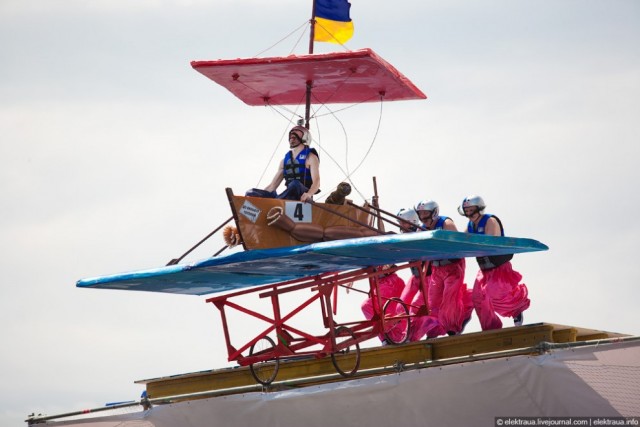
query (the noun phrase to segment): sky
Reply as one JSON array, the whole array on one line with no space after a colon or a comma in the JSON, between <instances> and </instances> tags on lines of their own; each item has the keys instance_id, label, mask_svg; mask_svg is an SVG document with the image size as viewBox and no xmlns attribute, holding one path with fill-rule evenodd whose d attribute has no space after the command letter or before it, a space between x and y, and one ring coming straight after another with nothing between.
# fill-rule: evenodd
<instances>
[{"instance_id":1,"label":"sky","mask_svg":"<svg viewBox=\"0 0 640 427\"><path fill-rule=\"evenodd\" d=\"M310 17L310 2L287 0L137 0L0 0L0 263L3 273L0 285L0 426L22 425L29 413L55 414L138 398L144 387L134 381L229 366L218 312L204 297L75 288L77 279L162 266L188 249L230 216L224 189L231 186L238 195L250 187L267 185L283 152L287 120L274 110L246 105L192 69L189 61L306 53L308 36L296 32ZM316 45L316 53L370 47L404 74L429 97L425 100L363 105L323 116L311 123L314 142L320 148L322 186L329 190L364 161L351 177L357 188L353 199L359 203L373 195L372 177L376 177L381 206L392 212L432 198L461 230L466 221L455 212L463 197L479 193L487 203L487 211L500 217L509 236L533 238L549 245L549 251L515 256L513 263L530 290L531 306L524 314L525 324L545 322L637 335L640 268L635 251L640 234L638 185L640 148L640 3L631 0L497 1L351 0L355 34L346 46ZM184 261L207 258L224 246L217 234ZM358 315L361 297L351 292L340 304L345 316ZM468 261L466 281L472 287L477 266ZM251 333L253 326L239 321L237 333ZM466 331L480 330L475 316ZM312 313L307 321L320 322Z\"/></svg>"}]
</instances>

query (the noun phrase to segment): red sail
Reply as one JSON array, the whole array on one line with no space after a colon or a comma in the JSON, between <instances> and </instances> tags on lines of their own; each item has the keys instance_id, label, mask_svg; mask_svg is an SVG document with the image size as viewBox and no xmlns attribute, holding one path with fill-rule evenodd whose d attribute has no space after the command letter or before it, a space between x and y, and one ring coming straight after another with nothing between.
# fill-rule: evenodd
<instances>
[{"instance_id":1,"label":"red sail","mask_svg":"<svg viewBox=\"0 0 640 427\"><path fill-rule=\"evenodd\" d=\"M418 99L425 99L426 95L419 90L411 81L370 49L363 49L354 51L324 54L296 55L284 57L259 58L207 61L193 61L191 64L194 69L227 89L247 104L255 106L274 105L304 105L308 82L312 85L312 104L354 103Z\"/></svg>"}]
</instances>

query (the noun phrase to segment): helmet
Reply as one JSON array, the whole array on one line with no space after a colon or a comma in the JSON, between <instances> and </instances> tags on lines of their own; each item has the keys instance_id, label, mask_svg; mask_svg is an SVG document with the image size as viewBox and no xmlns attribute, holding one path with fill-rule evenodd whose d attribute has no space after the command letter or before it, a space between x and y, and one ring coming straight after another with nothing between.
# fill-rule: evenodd
<instances>
[{"instance_id":1,"label":"helmet","mask_svg":"<svg viewBox=\"0 0 640 427\"><path fill-rule=\"evenodd\" d=\"M421 222L415 210L413 209L407 209L403 208L398 212L397 216L403 220L411 224L415 227L421 227ZM415 232L415 229L411 230ZM401 226L401 231L403 231Z\"/></svg>"},{"instance_id":2,"label":"helmet","mask_svg":"<svg viewBox=\"0 0 640 427\"><path fill-rule=\"evenodd\" d=\"M289 135L294 131L298 131L302 132L302 136L301 141L304 145L308 145L310 144L312 139L309 130L302 126L298 125L296 126L295 126L290 130Z\"/></svg>"},{"instance_id":3,"label":"helmet","mask_svg":"<svg viewBox=\"0 0 640 427\"><path fill-rule=\"evenodd\" d=\"M459 215L466 216L463 208L468 207L476 206L480 214L483 214L486 207L486 205L482 197L475 195L471 195L473 196L466 197L458 208Z\"/></svg>"},{"instance_id":4,"label":"helmet","mask_svg":"<svg viewBox=\"0 0 640 427\"><path fill-rule=\"evenodd\" d=\"M431 218L436 220L439 215L439 207L438 203L432 200L422 200L415 206L415 210L418 211L431 211L432 213Z\"/></svg>"}]
</instances>

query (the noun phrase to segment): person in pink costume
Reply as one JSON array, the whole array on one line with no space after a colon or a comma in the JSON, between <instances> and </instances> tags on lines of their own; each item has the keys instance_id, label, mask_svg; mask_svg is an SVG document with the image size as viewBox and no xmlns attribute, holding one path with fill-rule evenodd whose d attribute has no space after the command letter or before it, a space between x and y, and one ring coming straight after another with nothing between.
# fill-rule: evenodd
<instances>
[{"instance_id":1,"label":"person in pink costume","mask_svg":"<svg viewBox=\"0 0 640 427\"><path fill-rule=\"evenodd\" d=\"M429 280L431 273L431 265L428 263L423 263L419 268L415 267L411 268L412 275L406 285L400 297L408 308L411 316L411 325L408 340L411 342L421 340L425 335L429 338L433 338L445 333L436 316L431 316L426 308L424 295L422 291L421 280L425 287L429 287ZM409 232L421 231L425 229L416 211L413 209L401 209L397 215L400 219L400 230L402 233Z\"/></svg>"},{"instance_id":2,"label":"person in pink costume","mask_svg":"<svg viewBox=\"0 0 640 427\"><path fill-rule=\"evenodd\" d=\"M513 269L511 264L512 254L506 255L488 256L476 258L480 269L475 280L472 297L475 310L479 318L482 330L500 329L503 323L497 315L513 318L515 327L523 324L523 313L530 305L527 286L521 282L522 275ZM462 204L458 208L459 213L469 219L466 232L496 236L504 236L504 230L501 222L498 217L485 213L486 204L481 196L471 196L464 199Z\"/></svg>"},{"instance_id":3,"label":"person in pink costume","mask_svg":"<svg viewBox=\"0 0 640 427\"><path fill-rule=\"evenodd\" d=\"M425 263L420 269L416 269L407 283L403 292L401 298L409 307L409 311L411 315L411 326L408 341L412 342L420 340L426 335L427 338L434 338L447 333L439 321L438 317L428 310L425 305L424 295L420 284L422 275L423 282L428 289L430 284L431 267L429 263Z\"/></svg>"},{"instance_id":4,"label":"person in pink costume","mask_svg":"<svg viewBox=\"0 0 640 427\"><path fill-rule=\"evenodd\" d=\"M400 297L403 302L411 309L417 310L417 307L413 307L412 305L415 301L418 306L424 305L420 283L420 273L425 277L425 285L427 282L428 276L431 272L429 267L426 271L420 272L418 268L412 267L411 269L412 275L405 287ZM398 213L400 232L402 233L415 232L424 228L414 208L406 209L402 208Z\"/></svg>"},{"instance_id":5,"label":"person in pink costume","mask_svg":"<svg viewBox=\"0 0 640 427\"><path fill-rule=\"evenodd\" d=\"M432 270L429 282L429 310L431 315L437 318L444 331L449 335L460 335L472 316L473 306L471 292L464 283L465 263L465 258L437 259L431 262ZM430 230L439 230L458 231L453 221L448 217L439 215L439 204L432 200L423 200L416 205L415 209L425 229Z\"/></svg>"},{"instance_id":6,"label":"person in pink costume","mask_svg":"<svg viewBox=\"0 0 640 427\"><path fill-rule=\"evenodd\" d=\"M373 292L361 305L361 309L366 319L369 320L373 319L374 315L380 315L386 301L392 298L399 298L405 286L405 282L394 272L381 275L378 279L378 285L381 307L378 306L378 299L375 293L375 287L372 288ZM379 337L382 343L386 345L386 340L383 333L379 333ZM402 340L400 336L394 337L398 341ZM402 333L399 331L395 333Z\"/></svg>"}]
</instances>

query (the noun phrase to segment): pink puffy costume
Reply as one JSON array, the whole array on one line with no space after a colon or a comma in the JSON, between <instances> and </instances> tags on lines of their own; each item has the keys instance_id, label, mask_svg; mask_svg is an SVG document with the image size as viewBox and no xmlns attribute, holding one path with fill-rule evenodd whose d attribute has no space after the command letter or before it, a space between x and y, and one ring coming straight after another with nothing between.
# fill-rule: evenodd
<instances>
[{"instance_id":1,"label":"pink puffy costume","mask_svg":"<svg viewBox=\"0 0 640 427\"><path fill-rule=\"evenodd\" d=\"M429 287L429 304L430 314L436 317L444 330L451 335L460 334L471 316L474 306L472 301L471 292L464 283L465 265L465 258L456 260L434 261ZM440 262L449 264L441 265L436 265Z\"/></svg>"},{"instance_id":2,"label":"pink puffy costume","mask_svg":"<svg viewBox=\"0 0 640 427\"><path fill-rule=\"evenodd\" d=\"M409 307L409 311L412 316L411 321L410 334L408 340L412 342L419 340L426 335L430 339L444 334L445 331L440 324L437 317L430 313L429 315L423 314L418 316L418 311L422 308L424 311L424 299L422 290L420 288L420 278L414 275L412 275L403 292L401 298ZM430 276L425 277L425 284L429 287Z\"/></svg>"},{"instance_id":3,"label":"pink puffy costume","mask_svg":"<svg viewBox=\"0 0 640 427\"><path fill-rule=\"evenodd\" d=\"M478 271L475 282L472 297L476 312L479 318L482 330L498 329L502 327L502 323L496 313L504 317L514 317L521 313L530 306L530 302L526 285L519 283L523 276L512 268L511 262L507 262L492 269Z\"/></svg>"},{"instance_id":4,"label":"pink puffy costume","mask_svg":"<svg viewBox=\"0 0 640 427\"><path fill-rule=\"evenodd\" d=\"M395 273L394 273L378 278L378 287L380 294L382 307L388 299L395 297L400 297L405 286L404 281ZM378 306L377 298L374 293L373 295L362 303L361 308L364 315L367 320L371 320L374 316L374 314L380 314L383 308ZM381 341L384 341L384 335L381 333L379 337Z\"/></svg>"}]
</instances>

